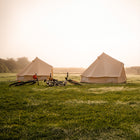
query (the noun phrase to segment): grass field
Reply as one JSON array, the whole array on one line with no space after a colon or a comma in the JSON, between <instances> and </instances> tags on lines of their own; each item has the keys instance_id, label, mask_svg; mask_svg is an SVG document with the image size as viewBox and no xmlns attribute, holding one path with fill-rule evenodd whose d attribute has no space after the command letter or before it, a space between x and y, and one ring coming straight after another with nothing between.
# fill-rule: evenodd
<instances>
[{"instance_id":1,"label":"grass field","mask_svg":"<svg viewBox=\"0 0 140 140\"><path fill-rule=\"evenodd\" d=\"M64 87L47 87L45 83L41 82L39 86L37 85L26 85L18 87L7 87L11 82L16 79L16 74L0 74L0 139L33 139L58 140L56 139L75 140L140 140L140 76L128 76L127 84L84 84L81 86L77 86L69 84ZM79 75L75 74L69 76L71 79L79 81L80 79ZM61 74L60 75L56 74L55 78L62 80L64 79L65 75Z\"/></svg>"}]
</instances>

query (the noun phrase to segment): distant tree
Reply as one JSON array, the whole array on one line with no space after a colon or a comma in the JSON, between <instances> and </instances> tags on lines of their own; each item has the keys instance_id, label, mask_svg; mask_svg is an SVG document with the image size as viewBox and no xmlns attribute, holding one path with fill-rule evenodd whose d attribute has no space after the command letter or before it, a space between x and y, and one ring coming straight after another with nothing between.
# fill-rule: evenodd
<instances>
[{"instance_id":1,"label":"distant tree","mask_svg":"<svg viewBox=\"0 0 140 140\"><path fill-rule=\"evenodd\" d=\"M28 64L31 62L27 59L29 58L23 57L20 58L18 58L17 61L12 58L6 59L1 59L0 57L0 73L13 72L17 72L23 68Z\"/></svg>"},{"instance_id":2,"label":"distant tree","mask_svg":"<svg viewBox=\"0 0 140 140\"><path fill-rule=\"evenodd\" d=\"M137 67L137 73L139 76L140 72L140 67Z\"/></svg>"},{"instance_id":3,"label":"distant tree","mask_svg":"<svg viewBox=\"0 0 140 140\"><path fill-rule=\"evenodd\" d=\"M140 75L140 66L134 66L136 67L132 67L126 68L126 72L127 74L131 74Z\"/></svg>"},{"instance_id":4,"label":"distant tree","mask_svg":"<svg viewBox=\"0 0 140 140\"><path fill-rule=\"evenodd\" d=\"M18 58L16 64L17 62L18 69L22 69L23 68L30 63L30 62L27 57L20 57L22 58Z\"/></svg>"},{"instance_id":5,"label":"distant tree","mask_svg":"<svg viewBox=\"0 0 140 140\"><path fill-rule=\"evenodd\" d=\"M0 59L0 73L3 73L10 72L6 65L4 64L4 60L2 59Z\"/></svg>"},{"instance_id":6,"label":"distant tree","mask_svg":"<svg viewBox=\"0 0 140 140\"><path fill-rule=\"evenodd\" d=\"M16 72L17 68L17 66L16 61L12 58L8 58L10 59L5 60L5 64L10 71L11 72Z\"/></svg>"}]
</instances>

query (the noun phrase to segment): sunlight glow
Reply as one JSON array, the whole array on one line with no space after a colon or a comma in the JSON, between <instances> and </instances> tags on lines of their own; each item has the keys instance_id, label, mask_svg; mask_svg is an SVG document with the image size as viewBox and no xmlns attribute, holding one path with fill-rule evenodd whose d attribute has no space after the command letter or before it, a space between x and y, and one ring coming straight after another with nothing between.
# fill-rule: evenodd
<instances>
[{"instance_id":1,"label":"sunlight glow","mask_svg":"<svg viewBox=\"0 0 140 140\"><path fill-rule=\"evenodd\" d=\"M15 58L25 56L32 60L37 56L42 59L54 66L59 67L86 67L90 64L95 60L97 56L104 52L121 61L125 63L125 67L126 66L140 65L140 5L140 0L105 0L85 0L39 0L0 0L0 6L1 10L0 19L2 22L0 26L1 31L0 34L1 39L0 44L0 57L4 58L13 57Z\"/></svg>"}]
</instances>

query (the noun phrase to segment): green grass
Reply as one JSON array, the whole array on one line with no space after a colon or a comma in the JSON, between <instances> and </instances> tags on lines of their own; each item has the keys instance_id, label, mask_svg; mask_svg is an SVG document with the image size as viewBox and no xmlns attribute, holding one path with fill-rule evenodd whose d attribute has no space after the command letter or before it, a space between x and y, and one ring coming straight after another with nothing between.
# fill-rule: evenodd
<instances>
[{"instance_id":1,"label":"green grass","mask_svg":"<svg viewBox=\"0 0 140 140\"><path fill-rule=\"evenodd\" d=\"M11 82L16 79L15 74L0 74L0 139L40 139L55 140L59 139L74 140L118 140L125 140L123 139L132 140L140 140L140 76L128 76L128 80L127 84L84 84L81 86L77 86L69 84L64 87L47 87L45 83L41 82L39 86L37 85L31 85L33 86L26 85L18 87L7 87ZM80 76L76 74L72 74L70 78L78 81L80 80ZM62 80L64 79L65 75L61 74L62 75L55 75L55 78Z\"/></svg>"},{"instance_id":2,"label":"green grass","mask_svg":"<svg viewBox=\"0 0 140 140\"><path fill-rule=\"evenodd\" d=\"M5 81L12 81L16 80L16 74L14 73L0 73L0 82Z\"/></svg>"}]
</instances>

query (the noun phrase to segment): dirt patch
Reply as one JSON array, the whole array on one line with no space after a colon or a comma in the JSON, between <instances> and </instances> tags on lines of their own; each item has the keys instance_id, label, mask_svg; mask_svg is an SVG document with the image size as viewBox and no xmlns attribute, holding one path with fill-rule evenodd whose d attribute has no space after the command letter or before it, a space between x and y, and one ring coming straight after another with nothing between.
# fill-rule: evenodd
<instances>
[{"instance_id":1,"label":"dirt patch","mask_svg":"<svg viewBox=\"0 0 140 140\"><path fill-rule=\"evenodd\" d=\"M100 101L96 101L86 100L88 101L80 100L69 100L64 103L66 103L79 104L102 104L107 103L107 101L99 100Z\"/></svg>"},{"instance_id":2,"label":"dirt patch","mask_svg":"<svg viewBox=\"0 0 140 140\"><path fill-rule=\"evenodd\" d=\"M90 88L89 87L88 92L96 94L103 94L107 92L111 92L120 91L131 91L135 90L140 89L140 88L135 88L121 87L104 87L102 88Z\"/></svg>"},{"instance_id":3,"label":"dirt patch","mask_svg":"<svg viewBox=\"0 0 140 140\"><path fill-rule=\"evenodd\" d=\"M125 105L136 106L140 104L140 101L130 101L126 102L118 101L115 103L118 104Z\"/></svg>"}]
</instances>

